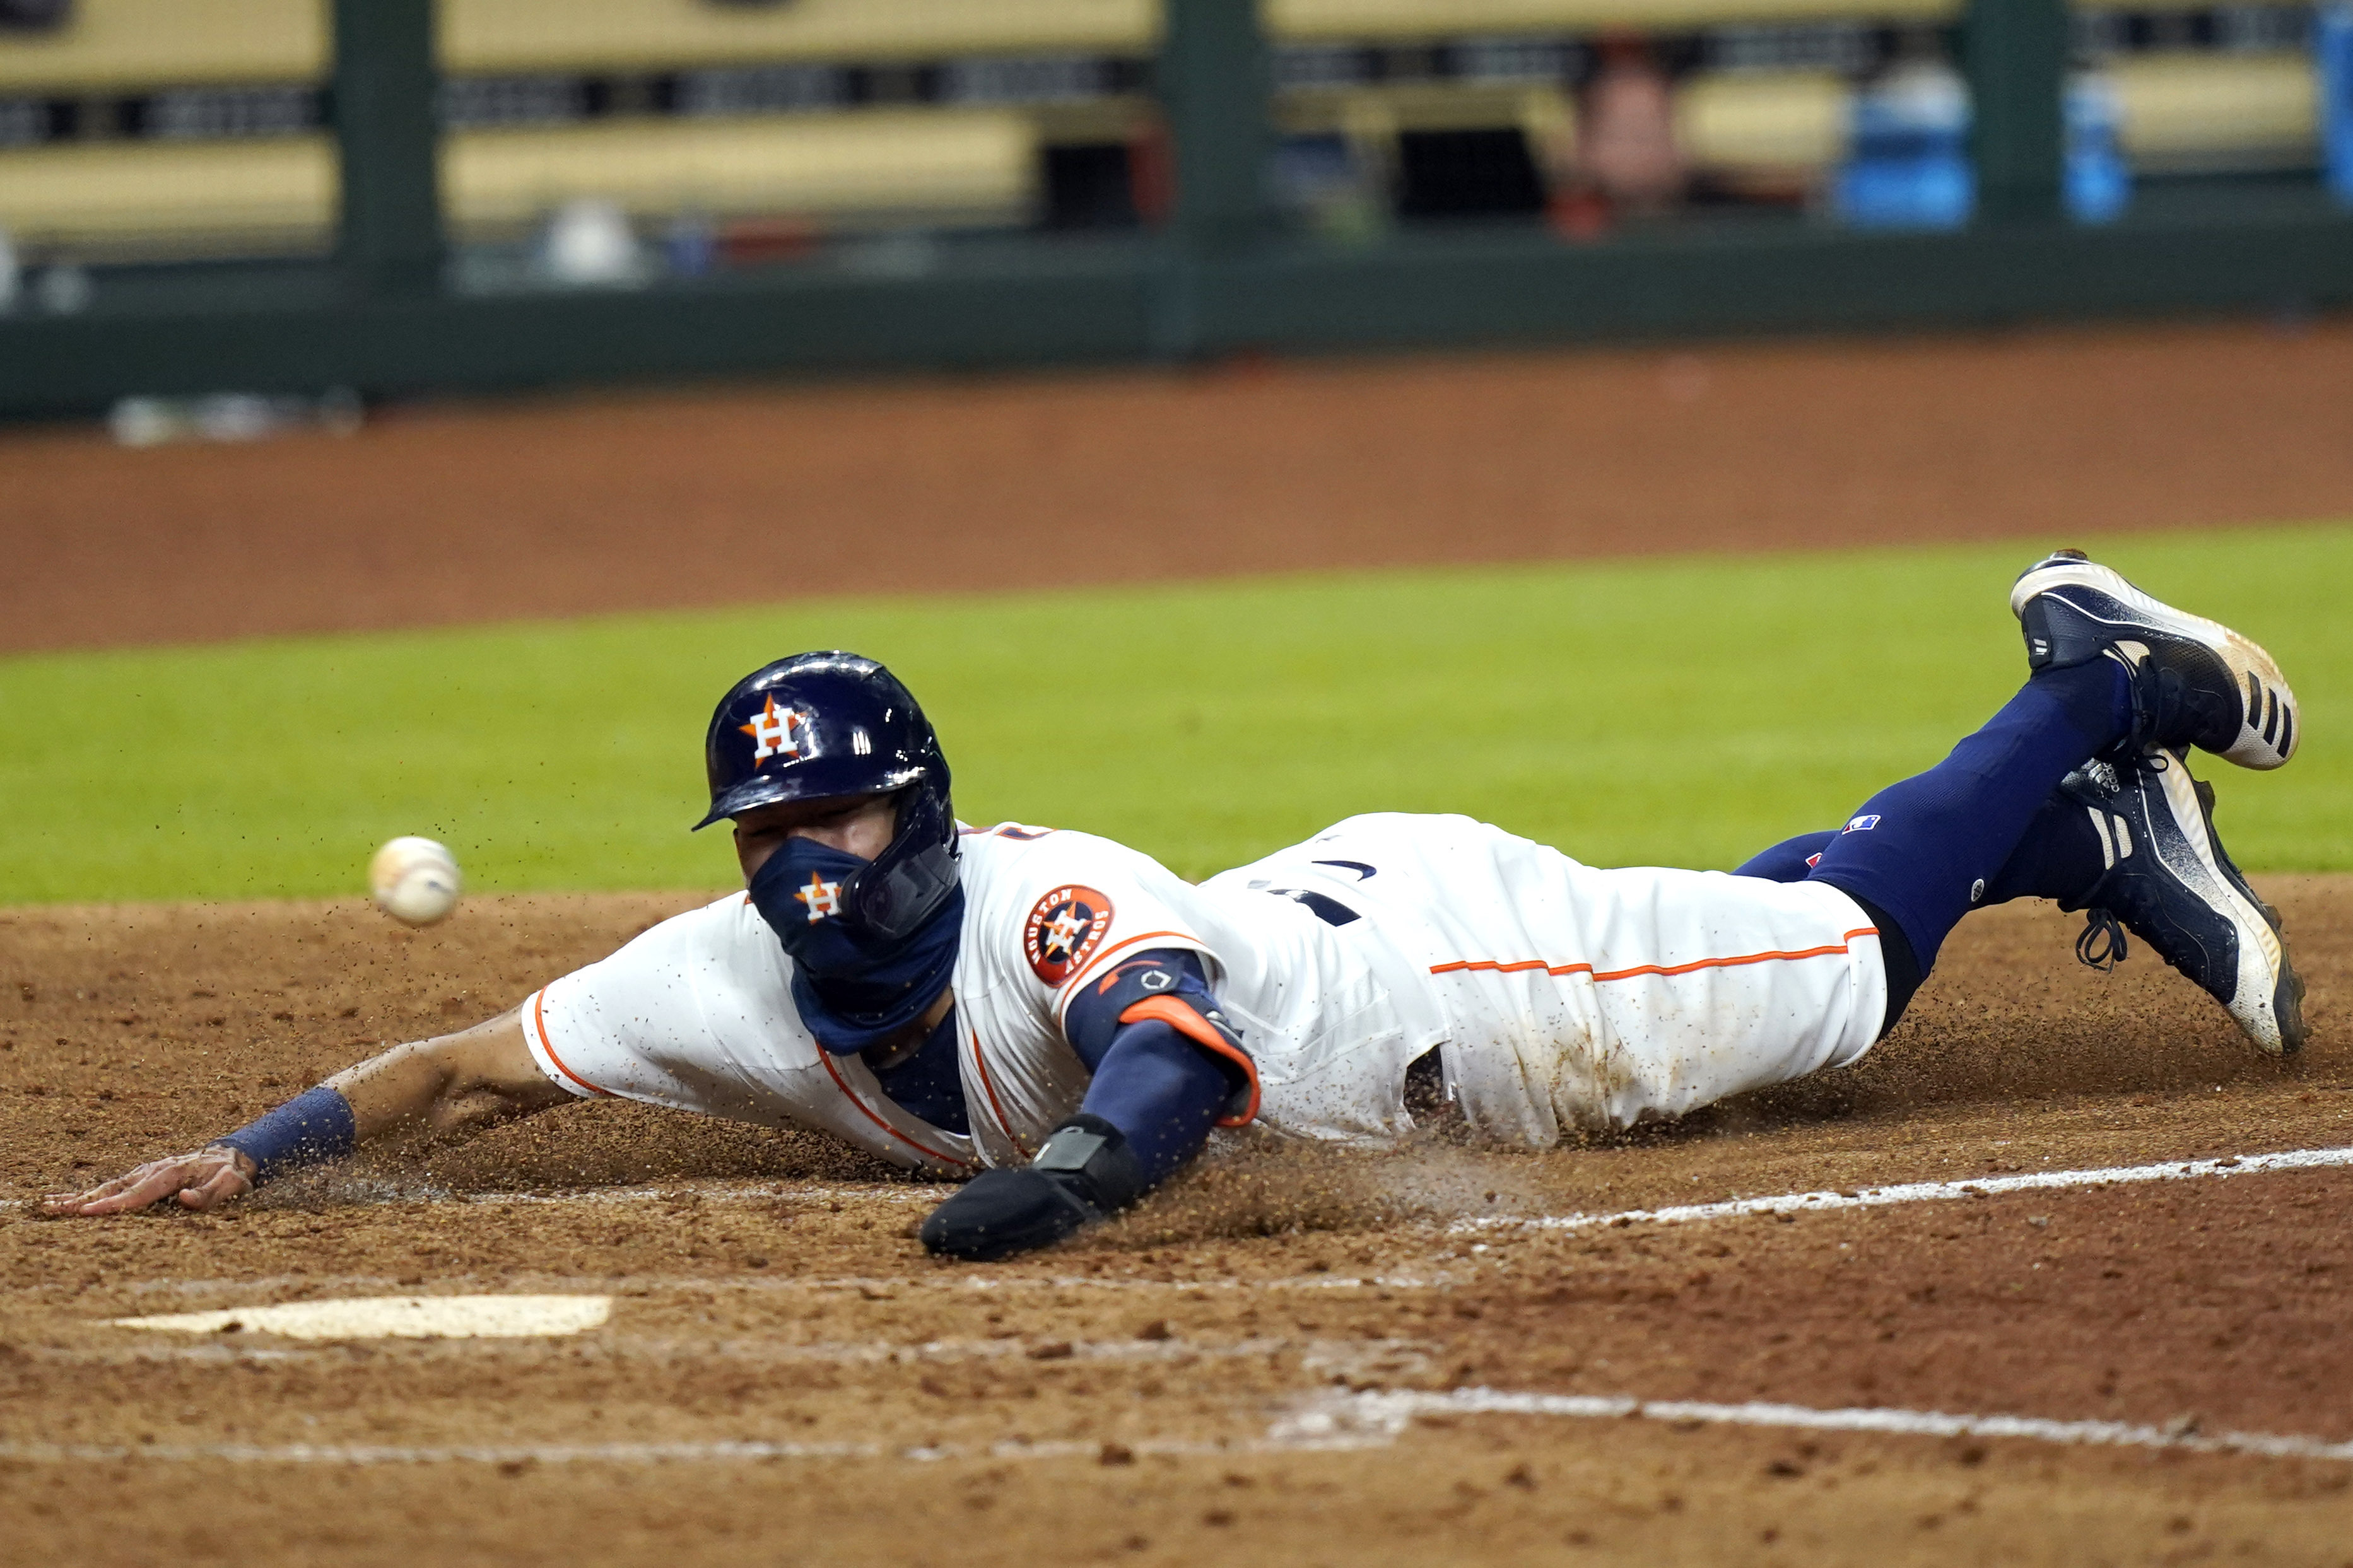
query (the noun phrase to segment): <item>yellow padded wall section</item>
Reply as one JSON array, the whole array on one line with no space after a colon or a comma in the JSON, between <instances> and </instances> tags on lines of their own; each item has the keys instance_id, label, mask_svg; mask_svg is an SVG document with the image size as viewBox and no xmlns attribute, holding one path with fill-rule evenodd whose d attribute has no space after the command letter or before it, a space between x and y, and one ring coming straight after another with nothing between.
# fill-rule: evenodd
<instances>
[{"instance_id":1,"label":"yellow padded wall section","mask_svg":"<svg viewBox=\"0 0 2353 1568\"><path fill-rule=\"evenodd\" d=\"M706 0L439 0L439 47L444 68L459 73L631 70L770 61L928 59L979 54L1148 53L1157 45L1161 11L1155 0L797 0L779 5L724 5Z\"/></svg>"},{"instance_id":2,"label":"yellow padded wall section","mask_svg":"<svg viewBox=\"0 0 2353 1568\"><path fill-rule=\"evenodd\" d=\"M51 32L0 32L0 93L23 94L126 91L158 86L308 81L324 79L330 58L327 0L75 0L68 24Z\"/></svg>"},{"instance_id":3,"label":"yellow padded wall section","mask_svg":"<svg viewBox=\"0 0 2353 1568\"><path fill-rule=\"evenodd\" d=\"M1567 33L1620 26L1658 30L1736 22L1852 16L1896 20L1950 17L1959 14L1959 0L1265 0L1266 25L1273 37L1289 40L1415 40L1483 35Z\"/></svg>"},{"instance_id":4,"label":"yellow padded wall section","mask_svg":"<svg viewBox=\"0 0 2353 1568\"><path fill-rule=\"evenodd\" d=\"M1847 143L1851 90L1844 79L1829 72L1757 72L1695 77L1676 97L1677 132L1686 153L1697 164L1728 168L1818 168L1841 158Z\"/></svg>"},{"instance_id":5,"label":"yellow padded wall section","mask_svg":"<svg viewBox=\"0 0 2353 1568\"><path fill-rule=\"evenodd\" d=\"M2119 141L2126 153L2141 157L2307 148L2317 139L2318 88L2311 61L2302 54L2208 56L2186 53L2147 55L2117 62L2111 69L2122 108Z\"/></svg>"},{"instance_id":6,"label":"yellow padded wall section","mask_svg":"<svg viewBox=\"0 0 2353 1568\"><path fill-rule=\"evenodd\" d=\"M93 249L211 250L290 244L301 248L326 244L333 220L339 182L334 150L324 137L304 136L228 142L71 143L0 152L0 225L16 242Z\"/></svg>"},{"instance_id":7,"label":"yellow padded wall section","mask_svg":"<svg viewBox=\"0 0 2353 1568\"><path fill-rule=\"evenodd\" d=\"M878 110L836 115L596 123L559 128L471 132L444 141L442 170L445 204L459 228L525 225L564 200L591 196L607 198L634 212L658 214L691 207L716 214L788 214L841 217L908 212L1022 216L1036 195L1036 132L1026 116L1000 111Z\"/></svg>"}]
</instances>

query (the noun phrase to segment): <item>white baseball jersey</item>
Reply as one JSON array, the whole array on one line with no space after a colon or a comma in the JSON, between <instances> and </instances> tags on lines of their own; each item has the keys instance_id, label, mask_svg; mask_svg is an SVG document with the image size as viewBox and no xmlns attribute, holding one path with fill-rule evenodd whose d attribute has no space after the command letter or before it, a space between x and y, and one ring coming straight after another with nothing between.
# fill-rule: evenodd
<instances>
[{"instance_id":1,"label":"white baseball jersey","mask_svg":"<svg viewBox=\"0 0 2353 1568\"><path fill-rule=\"evenodd\" d=\"M1858 1058L1875 1036L1886 995L1874 931L1850 899L1828 887L1663 869L1600 870L1466 817L1384 815L1356 817L1303 844L1192 886L1140 853L1092 835L1007 825L962 836L965 920L953 980L969 1138L931 1126L888 1100L859 1058L824 1053L798 1018L790 996L791 960L741 893L661 923L604 961L551 984L524 1002L525 1037L549 1078L579 1094L614 1094L750 1121L823 1130L902 1165L944 1173L1021 1163L1082 1102L1089 1074L1061 1033L1071 994L1127 955L1162 948L1195 951L1257 1065L1261 1122L1282 1134L1377 1142L1410 1130L1402 1091L1407 1064L1441 1042L1448 1087L1474 1128L1503 1141L1547 1146L1571 1127L1625 1125Z\"/></svg>"},{"instance_id":2,"label":"white baseball jersey","mask_svg":"<svg viewBox=\"0 0 2353 1568\"><path fill-rule=\"evenodd\" d=\"M1674 1117L1723 1098L1858 1059L1873 1043L1884 1013L1887 985L1875 928L1850 897L1823 882L1786 883L1675 868L1598 868L1466 816L1379 814L1350 818L1303 844L1209 879L1206 894L1267 886L1319 894L1359 912L1399 951L1437 1005L1448 1090L1473 1127L1493 1140L1548 1147L1569 1129L1625 1127L1650 1117Z\"/></svg>"}]
</instances>

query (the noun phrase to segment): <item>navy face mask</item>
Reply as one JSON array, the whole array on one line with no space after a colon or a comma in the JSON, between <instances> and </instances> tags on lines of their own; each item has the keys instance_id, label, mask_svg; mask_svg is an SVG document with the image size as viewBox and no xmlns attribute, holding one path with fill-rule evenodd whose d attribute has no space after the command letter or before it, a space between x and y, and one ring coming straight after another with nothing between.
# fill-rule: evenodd
<instances>
[{"instance_id":1,"label":"navy face mask","mask_svg":"<svg viewBox=\"0 0 2353 1568\"><path fill-rule=\"evenodd\" d=\"M873 862L797 836L784 841L748 884L752 901L795 963L792 989L797 1009L823 1047L836 1054L854 1054L918 1019L950 983L958 947L965 897L960 887L913 931L896 939L882 936L860 921L840 895L845 883Z\"/></svg>"}]
</instances>

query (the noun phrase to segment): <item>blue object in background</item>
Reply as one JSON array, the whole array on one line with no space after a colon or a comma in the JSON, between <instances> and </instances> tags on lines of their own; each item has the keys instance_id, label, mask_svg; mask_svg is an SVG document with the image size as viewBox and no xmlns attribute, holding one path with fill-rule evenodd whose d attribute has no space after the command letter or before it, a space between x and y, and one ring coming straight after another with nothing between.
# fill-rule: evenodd
<instances>
[{"instance_id":1,"label":"blue object in background","mask_svg":"<svg viewBox=\"0 0 2353 1568\"><path fill-rule=\"evenodd\" d=\"M673 277L696 278L706 276L716 268L718 258L718 238L716 226L708 215L694 211L683 211L676 215L662 232L661 246L666 268Z\"/></svg>"},{"instance_id":2,"label":"blue object in background","mask_svg":"<svg viewBox=\"0 0 2353 1568\"><path fill-rule=\"evenodd\" d=\"M1917 62L1899 67L1857 94L1852 108L1851 154L1835 177L1832 199L1839 216L1855 227L1950 230L1965 225L1974 206L1976 180L1967 144L1972 114L1966 83L1950 67L1939 63Z\"/></svg>"},{"instance_id":3,"label":"blue object in background","mask_svg":"<svg viewBox=\"0 0 2353 1568\"><path fill-rule=\"evenodd\" d=\"M2316 16L2315 53L2319 91L2325 176L2330 191L2340 203L2353 206L2353 4L2339 3L2319 6Z\"/></svg>"},{"instance_id":4,"label":"blue object in background","mask_svg":"<svg viewBox=\"0 0 2353 1568\"><path fill-rule=\"evenodd\" d=\"M1279 140L1268 165L1270 194L1277 209L1294 216L1324 237L1345 243L1366 243L1377 238L1388 224L1389 199L1382 180L1349 139L1340 133L1284 136Z\"/></svg>"},{"instance_id":5,"label":"blue object in background","mask_svg":"<svg viewBox=\"0 0 2353 1568\"><path fill-rule=\"evenodd\" d=\"M2131 174L2118 145L2122 107L2113 83L2102 77L2084 73L2070 81L2065 99L2065 132L2064 195L2068 213L2080 223L2095 224L2110 222L2121 216L2130 200Z\"/></svg>"}]
</instances>

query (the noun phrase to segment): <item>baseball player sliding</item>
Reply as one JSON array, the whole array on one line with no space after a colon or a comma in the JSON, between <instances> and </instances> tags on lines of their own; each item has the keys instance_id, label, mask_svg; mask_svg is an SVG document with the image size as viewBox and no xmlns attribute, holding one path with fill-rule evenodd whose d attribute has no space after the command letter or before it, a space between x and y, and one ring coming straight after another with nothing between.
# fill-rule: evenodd
<instances>
[{"instance_id":1,"label":"baseball player sliding","mask_svg":"<svg viewBox=\"0 0 2353 1568\"><path fill-rule=\"evenodd\" d=\"M2217 999L2261 1049L2288 1053L2302 1044L2301 993L2276 922L2213 837L2211 791L2185 765L2193 746L2253 768L2284 764L2298 742L2295 700L2269 655L2237 633L2160 604L2077 552L2032 565L2010 590L2032 672L2021 691L1936 766L1868 798L1841 829L1777 845L1733 873L1599 868L1460 816L1366 815L1195 887L1120 844L1079 832L955 822L946 762L913 695L877 663L846 653L807 653L760 668L722 699L708 734L709 824L731 819L745 889L668 921L473 1029L388 1049L206 1146L47 1204L53 1214L111 1215L168 1198L202 1210L393 1131L479 1126L609 1095L763 1124L821 1130L907 1168L970 1180L921 1227L934 1253L984 1260L1049 1245L1132 1205L1201 1153L1215 1129L1256 1121L1296 1138L1379 1143L1410 1131L1408 1082L1423 1079L1487 1139L1545 1147L1573 1128L1621 1127L1857 1059L1895 1024L1951 929L1971 909L2032 895L2090 912L2078 953L2112 964L2130 931Z\"/></svg>"}]
</instances>

